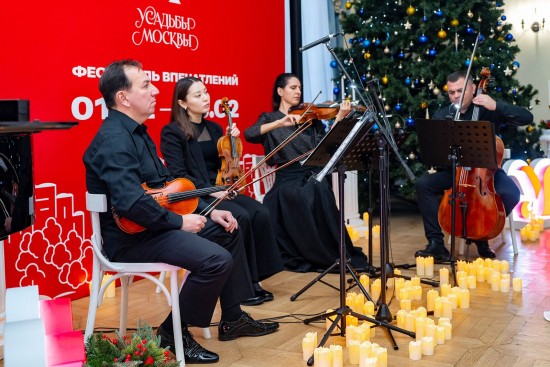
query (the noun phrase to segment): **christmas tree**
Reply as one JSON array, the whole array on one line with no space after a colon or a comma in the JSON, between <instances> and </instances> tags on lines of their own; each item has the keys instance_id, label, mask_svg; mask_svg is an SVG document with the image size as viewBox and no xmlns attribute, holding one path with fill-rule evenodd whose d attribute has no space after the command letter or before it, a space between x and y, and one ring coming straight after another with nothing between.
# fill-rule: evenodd
<instances>
[{"instance_id":1,"label":"christmas tree","mask_svg":"<svg viewBox=\"0 0 550 367\"><path fill-rule=\"evenodd\" d=\"M407 2L400 0L377 1L369 0L346 1L341 17L343 30L348 36L347 46L337 51L354 76L356 69L362 82L378 78L380 94L386 112L395 128L404 127L410 135L400 149L402 156L415 175L419 176L429 168L420 163L417 137L414 131L414 118L427 118L441 107L449 104L446 92L446 75L457 70L466 70L471 64L471 74L476 82L483 67L488 67L491 73L491 79L487 93L494 99L529 108L531 100L537 92L531 85L523 86L513 77L520 66L514 56L520 51L515 42L511 24L507 23L502 1L476 0L464 0L459 2L424 0L412 0ZM506 147L511 149L512 158L528 160L543 155L537 142L541 130L534 124L526 127L506 126L499 133ZM395 159L390 165L390 178L393 192L407 199L415 199L414 185L408 181L400 164ZM470 60L477 38L478 44L474 60ZM337 86L334 94L342 93ZM349 87L344 94L349 95Z\"/></svg>"}]
</instances>

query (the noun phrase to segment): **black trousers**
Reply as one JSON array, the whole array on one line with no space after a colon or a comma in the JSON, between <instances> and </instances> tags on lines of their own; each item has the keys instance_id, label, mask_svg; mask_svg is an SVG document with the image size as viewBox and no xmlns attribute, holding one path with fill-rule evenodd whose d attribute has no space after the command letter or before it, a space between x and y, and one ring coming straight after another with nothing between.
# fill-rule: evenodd
<instances>
[{"instance_id":1,"label":"black trousers","mask_svg":"<svg viewBox=\"0 0 550 367\"><path fill-rule=\"evenodd\" d=\"M208 219L205 227L197 234L176 230L161 232L150 231L137 242L125 251L117 254L113 261L130 262L162 262L181 267L191 271L180 293L180 309L182 322L200 327L209 326L219 296L222 309L229 308L240 304L241 300L252 297L254 293L251 284L242 235L239 230L229 233L224 230L221 226ZM162 325L168 330L172 329L171 313Z\"/></svg>"},{"instance_id":2,"label":"black trousers","mask_svg":"<svg viewBox=\"0 0 550 367\"><path fill-rule=\"evenodd\" d=\"M268 208L259 202L245 195L238 195L235 199L223 201L217 208L230 211L238 221L240 230L243 236L250 274L253 282L257 282L265 279L283 270L283 266L280 252L277 245L274 229L272 224L271 215Z\"/></svg>"},{"instance_id":3,"label":"black trousers","mask_svg":"<svg viewBox=\"0 0 550 367\"><path fill-rule=\"evenodd\" d=\"M448 189L452 188L452 171L444 170L431 174L425 174L415 181L416 190L419 210L423 220L425 235L428 240L443 243L443 234L438 221L438 211L440 203L440 196ZM502 170L500 169L495 172L494 179L495 190L501 197L507 215L511 212L520 199L520 192L514 181Z\"/></svg>"}]
</instances>

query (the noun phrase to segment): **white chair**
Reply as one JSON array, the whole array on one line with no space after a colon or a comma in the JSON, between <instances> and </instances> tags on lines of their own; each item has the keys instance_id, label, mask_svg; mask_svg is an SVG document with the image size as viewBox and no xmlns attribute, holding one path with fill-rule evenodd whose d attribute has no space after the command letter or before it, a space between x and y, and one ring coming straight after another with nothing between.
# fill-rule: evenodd
<instances>
[{"instance_id":1,"label":"white chair","mask_svg":"<svg viewBox=\"0 0 550 367\"><path fill-rule=\"evenodd\" d=\"M104 255L102 249L102 240L99 213L108 211L106 197L102 194L91 194L86 192L86 206L91 215L92 223L92 241L94 257L89 310L85 333L85 341L93 333L97 307L101 305L104 293L109 284L120 278L121 286L120 327L119 331L123 336L126 332L128 299L128 287L133 276L143 277L155 283L165 295L168 303L171 307L172 313L175 347L175 353L177 360L181 361L181 366L185 366L182 336L179 299L178 271L182 268L164 263L129 263L111 262ZM170 290L158 279L150 273L170 272ZM206 339L210 338L210 332L208 328L203 328L203 334ZM105 272L114 274L101 285ZM189 273L187 270L183 280L182 286Z\"/></svg>"},{"instance_id":2,"label":"white chair","mask_svg":"<svg viewBox=\"0 0 550 367\"><path fill-rule=\"evenodd\" d=\"M265 195L271 188L275 181L275 173L270 173L275 170L275 167L264 164L254 172L253 180L256 181L253 185L253 190L256 201L262 202ZM252 165L255 166L264 159L264 155L252 155ZM259 180L258 179L263 176L266 176Z\"/></svg>"}]
</instances>

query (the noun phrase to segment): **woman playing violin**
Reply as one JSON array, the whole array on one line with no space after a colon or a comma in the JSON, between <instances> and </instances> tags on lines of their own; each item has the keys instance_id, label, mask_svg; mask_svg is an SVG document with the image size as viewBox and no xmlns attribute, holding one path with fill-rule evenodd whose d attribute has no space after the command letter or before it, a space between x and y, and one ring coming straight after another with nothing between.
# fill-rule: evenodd
<instances>
[{"instance_id":1,"label":"woman playing violin","mask_svg":"<svg viewBox=\"0 0 550 367\"><path fill-rule=\"evenodd\" d=\"M274 223L278 244L282 254L285 267L290 270L301 272L323 270L332 265L339 255L338 245L340 232L337 207L331 187L327 180L316 184L307 181L312 172L318 171L317 167L303 166L297 161L277 171L274 185L264 198L264 204L270 209ZM267 155L293 132L300 121L300 115L289 114L289 109L301 103L301 81L294 75L287 72L278 76L275 81L272 95L273 111L262 113L256 123L244 131L245 139L250 142L262 144ZM313 149L325 134L325 128L321 121L313 120L312 125L276 153L267 164L283 165ZM348 254L351 258L352 264L356 269L366 269L367 259L360 249L354 248L346 231L346 242ZM334 122L340 121L350 110L350 102L343 102Z\"/></svg>"},{"instance_id":2,"label":"woman playing violin","mask_svg":"<svg viewBox=\"0 0 550 367\"><path fill-rule=\"evenodd\" d=\"M210 111L210 97L206 88L200 79L187 77L178 81L175 86L171 114L171 122L162 128L160 148L168 168L174 177L184 177L190 179L198 189L214 186L221 164L217 146L218 139L223 136L223 130L221 126L204 118L205 114ZM263 289L259 282L283 269L268 209L256 200L244 195L239 195L233 199L221 202L216 208L230 211L236 218L244 238L246 253L255 292L255 296L243 301L242 305L256 305L273 299L273 294ZM239 136L239 130L234 123L230 134L235 137ZM224 193L218 192L210 195L217 198Z\"/></svg>"},{"instance_id":3,"label":"woman playing violin","mask_svg":"<svg viewBox=\"0 0 550 367\"><path fill-rule=\"evenodd\" d=\"M426 174L417 179L415 184L419 209L423 219L425 233L428 243L425 249L417 251L415 256L432 256L437 261L448 261L450 254L444 244L442 231L438 221L439 196L453 185L451 169L439 169L435 174ZM479 107L479 115L477 120L484 121L489 121L495 124L495 131L498 135L500 125L511 124L518 126L526 125L532 122L533 116L528 110L522 107L507 104L500 101L496 101L488 95L484 94L475 95L476 87L470 75L464 93L464 97L458 120L471 120L474 110L474 105ZM447 76L448 93L451 104L437 111L434 115L434 119L454 118L464 86L466 71L457 71ZM520 192L513 180L501 169L497 169L494 176L494 185L496 193L500 195L507 216L519 201ZM480 257L494 258L495 254L486 240L475 241Z\"/></svg>"}]
</instances>

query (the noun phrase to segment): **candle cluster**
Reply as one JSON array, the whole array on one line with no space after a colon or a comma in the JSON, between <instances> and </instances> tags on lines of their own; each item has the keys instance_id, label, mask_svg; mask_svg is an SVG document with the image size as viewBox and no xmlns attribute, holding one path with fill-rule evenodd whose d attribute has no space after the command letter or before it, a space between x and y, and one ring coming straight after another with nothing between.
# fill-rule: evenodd
<instances>
[{"instance_id":1,"label":"candle cluster","mask_svg":"<svg viewBox=\"0 0 550 367\"><path fill-rule=\"evenodd\" d=\"M433 276L434 272L434 258L430 256L428 257L416 257L416 272L418 276Z\"/></svg>"},{"instance_id":2,"label":"candle cluster","mask_svg":"<svg viewBox=\"0 0 550 367\"><path fill-rule=\"evenodd\" d=\"M372 343L368 341L361 342L352 340L348 348L349 352L349 360L350 364L356 364L360 367L387 367L388 358L387 349L382 347L376 343Z\"/></svg>"},{"instance_id":3,"label":"candle cluster","mask_svg":"<svg viewBox=\"0 0 550 367\"><path fill-rule=\"evenodd\" d=\"M422 300L422 288L420 284L420 278L416 277L412 277L411 280L406 280L403 278L395 278L394 283L394 287L395 291L396 299L400 301L409 300ZM403 303L407 305L407 302Z\"/></svg>"},{"instance_id":4,"label":"candle cluster","mask_svg":"<svg viewBox=\"0 0 550 367\"><path fill-rule=\"evenodd\" d=\"M444 344L446 340L450 340L452 337L452 325L449 318L440 318L437 325L433 320L424 316L418 316L415 320L416 341L411 341L409 344L409 358L412 360L420 360L423 355L434 355L435 347L438 345Z\"/></svg>"},{"instance_id":5,"label":"candle cluster","mask_svg":"<svg viewBox=\"0 0 550 367\"><path fill-rule=\"evenodd\" d=\"M346 305L353 311L360 314L370 316L374 315L374 303L366 300L365 295L362 293L348 292L346 295ZM357 325L357 321L353 321L354 319L357 320L355 317L348 315L348 319L352 321L347 322L347 325ZM374 290L378 286L380 286L380 279L376 279L370 288ZM371 292L371 296L374 301L379 297L380 291L378 291L378 297L374 297L374 292ZM362 284L365 289L368 290L368 283L366 286Z\"/></svg>"},{"instance_id":6,"label":"candle cluster","mask_svg":"<svg viewBox=\"0 0 550 367\"><path fill-rule=\"evenodd\" d=\"M510 266L508 261L495 259L496 260L478 258L473 262L457 261L457 284L462 289L471 289L476 287L476 282L486 282L491 285L493 291L510 292L510 283L512 283L513 290L520 293L522 289L522 279L518 277L511 279L509 271Z\"/></svg>"},{"instance_id":7,"label":"candle cluster","mask_svg":"<svg viewBox=\"0 0 550 367\"><path fill-rule=\"evenodd\" d=\"M524 227L520 229L520 235L522 241L535 241L539 239L541 231L544 230L544 220L541 218L537 218L531 214L529 223L527 223Z\"/></svg>"},{"instance_id":8,"label":"candle cluster","mask_svg":"<svg viewBox=\"0 0 550 367\"><path fill-rule=\"evenodd\" d=\"M360 238L361 237L361 233L352 225L346 225L347 230L351 240L352 240L353 243L357 242ZM365 231L365 237L368 238L368 231Z\"/></svg>"}]
</instances>

